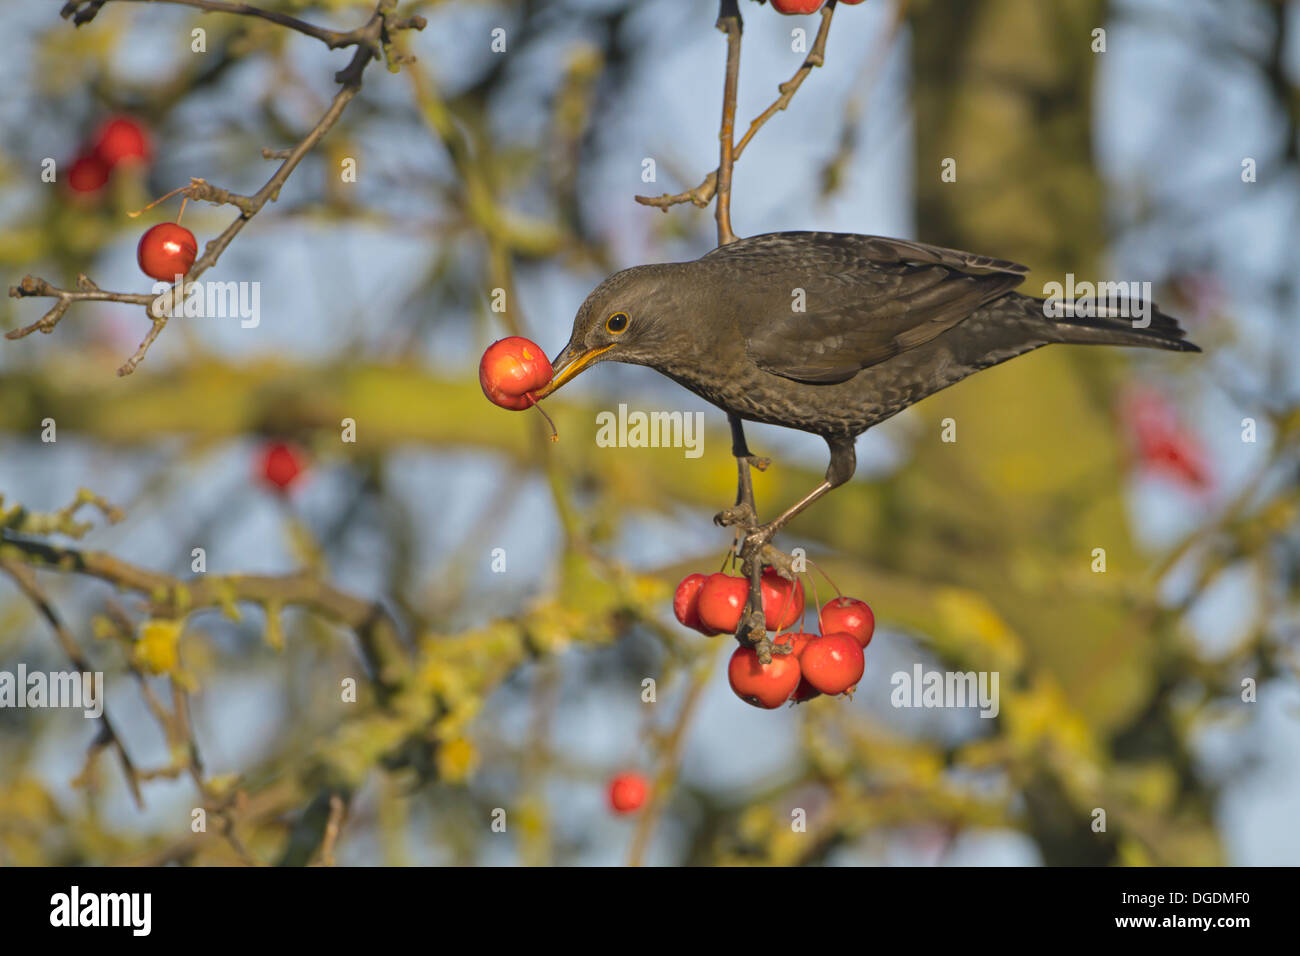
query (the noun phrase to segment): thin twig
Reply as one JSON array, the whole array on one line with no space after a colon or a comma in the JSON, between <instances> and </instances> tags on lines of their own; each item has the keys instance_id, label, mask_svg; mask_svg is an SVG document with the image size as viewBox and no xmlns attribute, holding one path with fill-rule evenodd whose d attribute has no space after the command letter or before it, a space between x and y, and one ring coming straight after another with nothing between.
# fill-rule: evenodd
<instances>
[{"instance_id":1,"label":"thin twig","mask_svg":"<svg viewBox=\"0 0 1300 956\"><path fill-rule=\"evenodd\" d=\"M672 730L665 740L647 804L640 816L629 853L628 866L636 867L641 865L658 817L665 807L676 776L690 723L704 692L712 677L713 665L723 642L714 642L701 655L691 676L691 683Z\"/></svg>"},{"instance_id":2,"label":"thin twig","mask_svg":"<svg viewBox=\"0 0 1300 956\"><path fill-rule=\"evenodd\" d=\"M743 23L736 0L721 0L717 28L727 34L727 49L722 116L719 135L720 143L720 161L717 173L717 202L715 211L719 246L732 242L736 237L731 225L730 206L735 144L734 139L736 104Z\"/></svg>"},{"instance_id":3,"label":"thin twig","mask_svg":"<svg viewBox=\"0 0 1300 956\"><path fill-rule=\"evenodd\" d=\"M57 612L40 588L32 568L15 559L0 558L0 568L6 572L46 621L75 670L84 673L95 673L75 638L63 623ZM111 745L117 753L123 768L127 783L137 807L143 811L144 803L140 789L138 772L112 724L106 703L100 716L101 726L100 733L92 744L92 752L106 745Z\"/></svg>"},{"instance_id":4,"label":"thin twig","mask_svg":"<svg viewBox=\"0 0 1300 956\"><path fill-rule=\"evenodd\" d=\"M0 561L18 561L39 569L61 570L91 576L147 597L151 613L160 616L175 616L203 608L229 608L239 603L265 604L269 602L306 607L353 630L381 691L394 689L392 667L405 659L398 626L382 605L345 593L309 574L265 575L202 575L185 581L131 564L106 553L52 545L44 542L15 538L6 533L0 536Z\"/></svg>"},{"instance_id":5,"label":"thin twig","mask_svg":"<svg viewBox=\"0 0 1300 956\"><path fill-rule=\"evenodd\" d=\"M129 375L144 359L179 303L183 302L194 281L213 266L250 219L269 202L274 202L291 173L337 122L344 109L360 91L362 74L371 60L385 58L392 32L409 29L421 30L427 23L421 16L398 17L395 12L397 0L380 0L366 24L345 33L321 29L289 16L239 3L229 3L216 0L129 0L133 2L167 2L206 10L259 17L319 39L332 48L356 46L352 60L334 76L341 86L330 105L308 134L283 156L283 161L265 185L252 196L243 196L194 178L184 192L191 198L233 205L241 214L217 237L210 241L182 281L160 295L104 292L85 276L79 276L77 290L66 290L30 274L9 290L10 297L51 297L57 299L55 305L35 323L7 333L5 338L18 339L37 331L51 333L74 301L111 301L145 306L151 325L134 354L116 370L119 376ZM107 0L72 0L63 7L61 15L79 25L92 19ZM398 56L391 64L410 59Z\"/></svg>"},{"instance_id":6,"label":"thin twig","mask_svg":"<svg viewBox=\"0 0 1300 956\"><path fill-rule=\"evenodd\" d=\"M813 69L824 64L826 43L835 6L833 2L826 5L821 12L822 20L813 45L800 67L789 80L779 85L779 97L751 122L744 136L736 143L732 153L732 162L738 161L749 143L760 128L777 113L787 108L795 93ZM640 204L659 208L666 212L672 206L689 202L701 208L706 207L718 191L721 169L715 169L706 176L700 184L693 188L677 194L664 194L658 197L636 196L635 200Z\"/></svg>"}]
</instances>

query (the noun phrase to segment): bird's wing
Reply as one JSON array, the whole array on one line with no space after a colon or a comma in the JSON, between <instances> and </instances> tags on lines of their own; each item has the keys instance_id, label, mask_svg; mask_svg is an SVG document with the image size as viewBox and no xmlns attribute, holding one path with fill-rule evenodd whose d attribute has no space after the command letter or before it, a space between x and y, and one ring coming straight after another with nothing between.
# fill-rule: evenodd
<instances>
[{"instance_id":1,"label":"bird's wing","mask_svg":"<svg viewBox=\"0 0 1300 956\"><path fill-rule=\"evenodd\" d=\"M740 240L718 248L699 260L730 268L720 274L736 286L732 291L743 312L740 321L750 358L765 371L798 381L825 384L846 381L866 367L929 342L971 314L976 308L1021 284L1028 268L1012 262L904 240L863 235L806 232L769 234ZM802 290L804 311L797 311L798 290Z\"/></svg>"}]
</instances>

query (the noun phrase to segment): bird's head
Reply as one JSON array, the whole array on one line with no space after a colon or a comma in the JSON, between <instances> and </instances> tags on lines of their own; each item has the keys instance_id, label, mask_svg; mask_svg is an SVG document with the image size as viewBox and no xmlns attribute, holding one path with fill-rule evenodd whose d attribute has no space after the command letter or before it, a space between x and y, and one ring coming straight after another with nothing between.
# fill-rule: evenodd
<instances>
[{"instance_id":1,"label":"bird's head","mask_svg":"<svg viewBox=\"0 0 1300 956\"><path fill-rule=\"evenodd\" d=\"M533 394L538 398L545 397L594 364L609 360L662 368L663 362L672 356L675 321L685 303L680 263L633 267L610 276L589 295L577 312L568 345L553 361L554 376L548 384Z\"/></svg>"}]
</instances>

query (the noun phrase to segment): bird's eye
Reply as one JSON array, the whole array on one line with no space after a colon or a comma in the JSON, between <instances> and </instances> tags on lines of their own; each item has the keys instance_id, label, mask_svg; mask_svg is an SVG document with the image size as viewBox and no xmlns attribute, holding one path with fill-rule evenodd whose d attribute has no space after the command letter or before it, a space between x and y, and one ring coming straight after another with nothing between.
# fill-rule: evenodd
<instances>
[{"instance_id":1,"label":"bird's eye","mask_svg":"<svg viewBox=\"0 0 1300 956\"><path fill-rule=\"evenodd\" d=\"M615 335L620 334L627 328L629 320L627 314L622 312L612 314L607 320L606 327L608 332Z\"/></svg>"}]
</instances>

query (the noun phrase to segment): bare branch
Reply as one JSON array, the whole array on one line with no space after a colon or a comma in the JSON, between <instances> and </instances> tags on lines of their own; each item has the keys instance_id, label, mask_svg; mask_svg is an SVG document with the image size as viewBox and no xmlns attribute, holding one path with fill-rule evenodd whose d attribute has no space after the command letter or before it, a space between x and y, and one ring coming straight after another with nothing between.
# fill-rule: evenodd
<instances>
[{"instance_id":1,"label":"bare branch","mask_svg":"<svg viewBox=\"0 0 1300 956\"><path fill-rule=\"evenodd\" d=\"M717 194L716 216L718 241L719 246L735 241L736 237L731 225L730 208L732 175L735 151L734 134L738 79L743 23L736 0L721 0L717 27L727 35L727 51L722 116L719 135L720 143L720 161L716 176Z\"/></svg>"},{"instance_id":2,"label":"bare branch","mask_svg":"<svg viewBox=\"0 0 1300 956\"><path fill-rule=\"evenodd\" d=\"M254 6L246 3L221 0L116 0L116 2L163 3L194 8L206 12L226 13L262 19L319 40L332 49L344 48L369 42L368 24L350 31L339 31L322 28L287 14ZM66 19L71 18L76 26L89 22L109 0L69 0L59 14ZM425 24L423 17L411 17L407 22L410 28L422 29Z\"/></svg>"},{"instance_id":3,"label":"bare branch","mask_svg":"<svg viewBox=\"0 0 1300 956\"><path fill-rule=\"evenodd\" d=\"M72 633L67 629L53 606L40 588L32 568L15 559L0 556L0 567L13 581L46 621L75 670L85 673L92 673L93 669ZM128 754L111 721L106 704L100 716L100 733L92 744L88 761L102 747L111 745L118 754L130 790L138 808L143 809L144 804L139 785L140 779L139 772Z\"/></svg>"},{"instance_id":4,"label":"bare branch","mask_svg":"<svg viewBox=\"0 0 1300 956\"><path fill-rule=\"evenodd\" d=\"M274 202L291 173L337 122L344 109L360 91L362 74L371 60L387 58L392 32L423 28L427 23L421 16L399 17L395 14L397 0L380 0L366 24L346 33L324 30L288 16L239 3L228 3L221 0L121 0L125 2L174 3L210 11L259 17L322 40L332 48L356 46L352 60L334 76L341 87L318 122L295 147L286 151L261 150L265 158L283 158L280 167L254 196L239 195L196 178L182 191L192 199L235 206L241 214L219 235L208 243L181 283L160 295L105 292L83 275L78 277L78 290L65 290L30 274L9 290L10 297L53 297L58 302L36 322L5 334L8 339L20 339L36 331L51 333L74 301L111 301L145 306L151 325L134 354L116 370L119 377L132 373L143 360L166 325L176 305L184 300L192 282L213 266L250 219L269 202ZM108 0L70 0L60 13L77 25L90 21ZM390 63L409 62L409 57L396 56Z\"/></svg>"},{"instance_id":5,"label":"bare branch","mask_svg":"<svg viewBox=\"0 0 1300 956\"><path fill-rule=\"evenodd\" d=\"M789 80L778 86L780 95L772 104L751 122L744 136L736 143L732 153L732 162L739 160L745 149L759 129L778 112L787 108L795 93L813 69L824 64L825 49L835 5L832 1L822 9L820 26L813 45L800 67ZM665 213L672 206L688 202L702 208L708 205L718 191L721 167L709 173L700 184L692 189L676 194L664 194L658 197L636 196L635 201L640 204L662 209ZM737 35L737 60L739 39ZM729 61L730 57L730 40L729 36Z\"/></svg>"}]
</instances>

